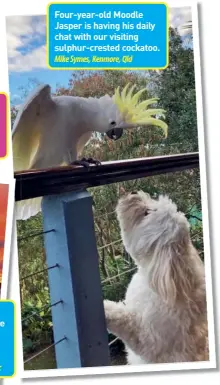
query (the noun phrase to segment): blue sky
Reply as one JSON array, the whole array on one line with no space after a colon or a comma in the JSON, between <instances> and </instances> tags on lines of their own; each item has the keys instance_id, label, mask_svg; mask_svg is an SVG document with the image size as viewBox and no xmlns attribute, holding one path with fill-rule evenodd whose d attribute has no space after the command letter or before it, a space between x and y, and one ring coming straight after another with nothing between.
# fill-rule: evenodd
<instances>
[{"instance_id":1,"label":"blue sky","mask_svg":"<svg viewBox=\"0 0 220 385\"><path fill-rule=\"evenodd\" d=\"M49 83L54 91L56 85L67 86L70 78L73 71L65 70L51 70L47 68L46 61L46 17L41 15L42 16L11 16L6 19L8 54L9 76L10 98L12 105L19 105L23 100L23 92L21 88L27 88L29 83L29 79L34 79L41 83ZM170 25L178 28L191 19L191 11L190 7L183 7L179 8L170 8ZM187 33L182 31L180 30L181 33Z\"/></svg>"}]
</instances>

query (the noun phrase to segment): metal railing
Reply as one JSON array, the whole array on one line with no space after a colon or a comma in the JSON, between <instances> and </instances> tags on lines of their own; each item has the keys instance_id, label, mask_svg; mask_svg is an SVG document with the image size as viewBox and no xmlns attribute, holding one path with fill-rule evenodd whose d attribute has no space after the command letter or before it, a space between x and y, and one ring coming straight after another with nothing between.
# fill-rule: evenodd
<instances>
[{"instance_id":1,"label":"metal railing","mask_svg":"<svg viewBox=\"0 0 220 385\"><path fill-rule=\"evenodd\" d=\"M16 201L49 195L58 194L62 191L63 193L98 186L156 175L199 167L199 153L187 153L183 154L155 157L108 162L104 162L99 166L91 166L89 170L80 166L62 167L50 169L19 172L15 173L16 183L16 190L15 195Z\"/></svg>"}]
</instances>

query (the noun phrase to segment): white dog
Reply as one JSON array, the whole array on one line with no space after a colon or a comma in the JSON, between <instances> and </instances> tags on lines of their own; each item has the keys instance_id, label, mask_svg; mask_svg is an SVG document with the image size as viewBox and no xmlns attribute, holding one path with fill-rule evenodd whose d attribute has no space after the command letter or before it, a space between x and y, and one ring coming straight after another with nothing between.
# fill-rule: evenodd
<instances>
[{"instance_id":1,"label":"white dog","mask_svg":"<svg viewBox=\"0 0 220 385\"><path fill-rule=\"evenodd\" d=\"M177 211L176 205L165 196L160 196L158 201L151 199L149 195L141 192L129 194L120 199L116 209L124 245L127 251L137 264L138 270L129 284L124 302L104 301L107 326L110 331L124 342L126 347L128 364L134 364L181 362L204 361L209 361L206 298L204 266L190 239L189 225L185 215Z\"/></svg>"}]
</instances>

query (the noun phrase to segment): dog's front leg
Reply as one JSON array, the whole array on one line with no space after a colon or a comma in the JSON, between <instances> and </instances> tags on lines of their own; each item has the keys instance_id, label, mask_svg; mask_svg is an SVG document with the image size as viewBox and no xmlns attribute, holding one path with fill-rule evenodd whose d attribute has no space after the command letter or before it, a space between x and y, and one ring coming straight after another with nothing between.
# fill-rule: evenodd
<instances>
[{"instance_id":1,"label":"dog's front leg","mask_svg":"<svg viewBox=\"0 0 220 385\"><path fill-rule=\"evenodd\" d=\"M122 302L116 302L105 300L104 303L105 315L107 324L107 328L110 332L119 337L122 341L133 349L136 348L139 343L138 335L135 333L136 327L135 328L136 322L136 316L126 309L126 305Z\"/></svg>"}]
</instances>

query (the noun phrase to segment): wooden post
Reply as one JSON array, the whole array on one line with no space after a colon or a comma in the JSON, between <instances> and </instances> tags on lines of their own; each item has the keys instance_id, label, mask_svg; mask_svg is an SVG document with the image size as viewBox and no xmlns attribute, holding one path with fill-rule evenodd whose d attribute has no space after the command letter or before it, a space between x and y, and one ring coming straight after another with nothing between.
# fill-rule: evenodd
<instances>
[{"instance_id":1,"label":"wooden post","mask_svg":"<svg viewBox=\"0 0 220 385\"><path fill-rule=\"evenodd\" d=\"M72 193L44 197L42 205L44 227L44 231L55 230L45 235L45 247L48 266L58 264L58 268L48 270L51 304L61 300L61 303L51 308L53 322L54 342L58 341L65 336L65 340L55 346L57 364L57 368L68 368L102 366L110 365L108 342L108 335L106 327L99 270L98 254L96 244L92 206L92 198L86 190Z\"/></svg>"}]
</instances>

